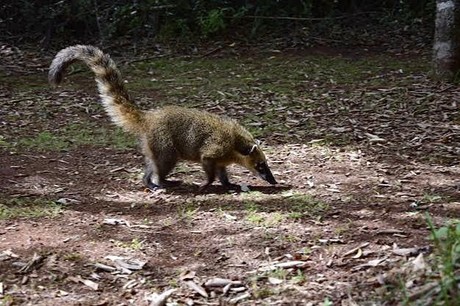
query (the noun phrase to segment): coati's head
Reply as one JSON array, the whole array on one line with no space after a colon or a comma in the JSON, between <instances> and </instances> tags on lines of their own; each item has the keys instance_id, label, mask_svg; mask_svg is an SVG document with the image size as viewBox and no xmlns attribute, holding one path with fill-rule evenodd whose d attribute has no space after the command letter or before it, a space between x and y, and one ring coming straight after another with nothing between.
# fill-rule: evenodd
<instances>
[{"instance_id":1,"label":"coati's head","mask_svg":"<svg viewBox=\"0 0 460 306\"><path fill-rule=\"evenodd\" d=\"M260 177L271 184L278 184L274 177L267 163L266 158L263 152L260 147L260 142L255 140L255 143L247 144L241 144L235 149L243 156L240 159L240 163L254 174Z\"/></svg>"}]
</instances>

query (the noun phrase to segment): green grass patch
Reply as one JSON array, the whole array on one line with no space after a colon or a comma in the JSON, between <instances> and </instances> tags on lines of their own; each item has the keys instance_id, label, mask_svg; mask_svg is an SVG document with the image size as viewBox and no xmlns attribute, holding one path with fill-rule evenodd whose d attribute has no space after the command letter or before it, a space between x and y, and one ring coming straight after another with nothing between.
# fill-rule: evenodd
<instances>
[{"instance_id":1,"label":"green grass patch","mask_svg":"<svg viewBox=\"0 0 460 306\"><path fill-rule=\"evenodd\" d=\"M323 83L343 85L357 84L361 82L372 83L371 86L384 85L387 79L378 75L387 74L404 74L425 71L428 65L420 61L411 61L395 59L389 61L387 57L375 57L353 60L338 56L311 56L286 58L285 56L268 56L264 58L252 58L192 59L194 60L172 58L157 59L151 62L141 62L124 69L125 73L131 80L129 87L136 91L140 91L148 88L166 92L168 97L190 97L204 91L209 95L222 97L222 93L231 96L234 90L243 91L252 91L256 90L281 94L290 94L305 90L313 83Z\"/></svg>"},{"instance_id":2,"label":"green grass patch","mask_svg":"<svg viewBox=\"0 0 460 306\"><path fill-rule=\"evenodd\" d=\"M123 151L132 148L136 146L136 140L130 135L124 132L119 128L113 128L90 126L77 124L73 124L61 129L53 131L43 131L32 137L24 137L17 140L16 143L8 143L7 146L20 149L31 149L41 151L58 151L69 150L83 145L87 145L103 147L111 147L117 150Z\"/></svg>"},{"instance_id":3,"label":"green grass patch","mask_svg":"<svg viewBox=\"0 0 460 306\"><path fill-rule=\"evenodd\" d=\"M14 90L18 92L34 90L38 90L46 88L50 88L46 74L22 74L19 76L13 76L4 74L0 72L0 83L8 86L9 87L14 88Z\"/></svg>"},{"instance_id":4,"label":"green grass patch","mask_svg":"<svg viewBox=\"0 0 460 306\"><path fill-rule=\"evenodd\" d=\"M0 147L5 147L5 148L10 146L10 143L6 141L4 136L0 135Z\"/></svg>"},{"instance_id":5,"label":"green grass patch","mask_svg":"<svg viewBox=\"0 0 460 306\"><path fill-rule=\"evenodd\" d=\"M245 206L247 211L246 217L245 218L248 222L258 226L267 227L273 227L278 225L282 223L286 219L285 214L276 211L274 212L263 212L264 208L261 206L253 202L247 202Z\"/></svg>"},{"instance_id":6,"label":"green grass patch","mask_svg":"<svg viewBox=\"0 0 460 306\"><path fill-rule=\"evenodd\" d=\"M48 131L43 131L38 134L34 137L25 137L20 139L16 142L17 147L27 149L32 149L40 151L60 151L69 149L71 145L70 141L64 137L60 136Z\"/></svg>"},{"instance_id":7,"label":"green grass patch","mask_svg":"<svg viewBox=\"0 0 460 306\"><path fill-rule=\"evenodd\" d=\"M334 114L334 129L348 125L346 118L355 116L353 112L357 110L374 114L403 111L411 114L416 106L422 113L437 95L414 95L410 89L428 69L429 62L424 58L417 61L384 55L371 55L360 58L349 58L341 56L324 56L312 55L298 56L270 53L251 57L203 58L163 58L124 65L119 64L129 92L143 109L170 104L193 107L230 116L248 128L255 137L263 139L278 133L283 141L295 140L300 142L322 138L321 146L346 146L357 142L355 133L339 132L323 128L324 119L318 119L317 114ZM80 145L103 146L122 150L135 146L135 141L127 135L114 128L103 128L93 122L77 124L60 130L48 129L47 126L54 126L51 122L63 109L57 106L51 107L54 99L43 93L49 87L44 76L33 75L28 77L41 79L36 83L43 85L41 98L35 92L20 88L25 93L17 94L16 101L27 110L25 118L27 122L37 122L37 125L25 124L14 130L15 136L30 135L20 139L6 138L0 144L0 148L16 145L19 148L45 150L68 150ZM63 90L75 93L69 97L78 100L79 90L96 96L96 85L88 68L81 65L71 66L64 83L57 91ZM11 122L24 120L24 112L16 112L17 104L12 102L6 115ZM90 113L103 114L101 105L93 102L83 107ZM38 127L42 132L32 135L30 129L34 126L33 134ZM25 82L17 77L12 77L11 82ZM315 116L305 116L310 113Z\"/></svg>"},{"instance_id":8,"label":"green grass patch","mask_svg":"<svg viewBox=\"0 0 460 306\"><path fill-rule=\"evenodd\" d=\"M283 196L288 203L289 215L287 215L291 218L296 219L304 217L317 217L323 215L329 211L329 205L326 203L314 198L313 196L307 194L299 193L288 192L283 194Z\"/></svg>"},{"instance_id":9,"label":"green grass patch","mask_svg":"<svg viewBox=\"0 0 460 306\"><path fill-rule=\"evenodd\" d=\"M32 218L47 217L54 217L62 212L62 206L52 201L40 199L15 198L7 200L2 200L0 203L0 219Z\"/></svg>"}]
</instances>

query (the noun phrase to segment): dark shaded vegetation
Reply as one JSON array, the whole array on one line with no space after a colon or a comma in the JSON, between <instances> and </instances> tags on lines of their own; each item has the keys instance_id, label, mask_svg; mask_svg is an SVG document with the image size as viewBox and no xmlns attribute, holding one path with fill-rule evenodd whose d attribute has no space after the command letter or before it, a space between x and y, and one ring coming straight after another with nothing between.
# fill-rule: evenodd
<instances>
[{"instance_id":1,"label":"dark shaded vegetation","mask_svg":"<svg viewBox=\"0 0 460 306\"><path fill-rule=\"evenodd\" d=\"M293 46L315 43L334 42L358 44L369 38L370 33L379 27L384 31L406 32L410 35L426 31L428 34L434 22L435 1L431 0L416 1L410 0L365 1L361 0L335 1L314 0L294 1L231 1L217 0L211 1L171 0L128 1L124 0L110 1L105 0L93 1L86 0L66 1L49 0L27 1L19 1L5 0L0 6L0 39L16 43L23 42L40 43L41 47L46 49L53 45L80 42L90 42L104 44L117 44L162 41L196 43L201 40L208 40L228 38L249 42L264 40L270 37L282 37L286 45ZM369 31L369 24L374 25Z\"/></svg>"}]
</instances>

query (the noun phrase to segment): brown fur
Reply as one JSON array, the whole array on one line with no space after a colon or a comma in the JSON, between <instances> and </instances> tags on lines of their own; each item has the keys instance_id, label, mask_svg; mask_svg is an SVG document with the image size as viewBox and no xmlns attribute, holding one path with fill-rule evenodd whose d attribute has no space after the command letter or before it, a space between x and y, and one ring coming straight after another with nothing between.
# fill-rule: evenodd
<instances>
[{"instance_id":1,"label":"brown fur","mask_svg":"<svg viewBox=\"0 0 460 306\"><path fill-rule=\"evenodd\" d=\"M155 110L140 110L131 99L125 88L119 71L110 56L94 46L75 45L61 50L52 61L49 72L49 81L53 84L59 84L62 80L66 68L77 60L82 61L94 72L102 102L106 111L116 124L140 139L147 166L143 180L145 185L150 188L164 187L173 183L166 180L167 176L179 160L187 160L202 163L208 179L203 188L211 184L217 175L223 185L230 185L225 167L234 163L242 165L271 183L276 183L266 163L266 157L250 133L234 120L220 117L204 111L174 106L170 106Z\"/></svg>"}]
</instances>

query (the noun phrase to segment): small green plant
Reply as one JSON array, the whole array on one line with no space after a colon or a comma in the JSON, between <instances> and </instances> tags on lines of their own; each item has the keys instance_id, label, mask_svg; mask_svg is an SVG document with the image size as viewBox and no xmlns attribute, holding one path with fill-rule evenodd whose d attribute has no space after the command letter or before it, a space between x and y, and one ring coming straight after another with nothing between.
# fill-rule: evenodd
<instances>
[{"instance_id":1,"label":"small green plant","mask_svg":"<svg viewBox=\"0 0 460 306\"><path fill-rule=\"evenodd\" d=\"M144 247L143 246L144 241L142 241L136 238L134 238L129 245L129 248L133 250L140 250Z\"/></svg>"},{"instance_id":2,"label":"small green plant","mask_svg":"<svg viewBox=\"0 0 460 306\"><path fill-rule=\"evenodd\" d=\"M0 147L8 147L10 145L4 138L4 136L0 135Z\"/></svg>"},{"instance_id":3,"label":"small green plant","mask_svg":"<svg viewBox=\"0 0 460 306\"><path fill-rule=\"evenodd\" d=\"M349 219L348 222L345 222L340 225L336 227L335 226L334 233L338 236L340 236L349 231L352 226L352 223Z\"/></svg>"},{"instance_id":4,"label":"small green plant","mask_svg":"<svg viewBox=\"0 0 460 306\"><path fill-rule=\"evenodd\" d=\"M269 287L260 287L256 285L254 287L253 285L252 291L256 299L262 299L267 298L275 294Z\"/></svg>"},{"instance_id":5,"label":"small green plant","mask_svg":"<svg viewBox=\"0 0 460 306\"><path fill-rule=\"evenodd\" d=\"M296 275L292 277L292 282L296 284L301 284L306 282L307 281L307 277L303 272L302 270L297 270Z\"/></svg>"},{"instance_id":6,"label":"small green plant","mask_svg":"<svg viewBox=\"0 0 460 306\"><path fill-rule=\"evenodd\" d=\"M173 278L169 280L168 283L170 287L174 288L178 288L180 286L177 278Z\"/></svg>"},{"instance_id":7,"label":"small green plant","mask_svg":"<svg viewBox=\"0 0 460 306\"><path fill-rule=\"evenodd\" d=\"M217 32L221 30L225 29L226 25L224 17L225 9L213 9L209 11L208 11L206 15L199 18L199 22L201 29L201 31L204 36L208 36Z\"/></svg>"},{"instance_id":8,"label":"small green plant","mask_svg":"<svg viewBox=\"0 0 460 306\"><path fill-rule=\"evenodd\" d=\"M141 250L143 247L144 241L142 241L136 238L135 238L131 240L131 242L115 241L112 242L118 247L134 250Z\"/></svg>"},{"instance_id":9,"label":"small green plant","mask_svg":"<svg viewBox=\"0 0 460 306\"><path fill-rule=\"evenodd\" d=\"M434 194L428 193L426 193L423 195L422 202L427 203L432 203L439 202L442 198L441 196Z\"/></svg>"},{"instance_id":10,"label":"small green plant","mask_svg":"<svg viewBox=\"0 0 460 306\"><path fill-rule=\"evenodd\" d=\"M281 268L278 268L274 270L268 272L267 276L272 277L283 280L286 280L288 277L290 272L289 271L289 270Z\"/></svg>"},{"instance_id":11,"label":"small green plant","mask_svg":"<svg viewBox=\"0 0 460 306\"><path fill-rule=\"evenodd\" d=\"M433 244L433 252L430 256L427 262L429 266L424 275L420 276L418 282L418 287L414 289L421 292L415 296L406 286L406 277L402 276L399 282L400 299L403 305L460 305L460 293L459 286L460 280L459 276L460 268L460 222L457 220L451 221L447 224L438 228L435 227L429 214L426 214L426 221L430 230L430 235L429 237ZM420 291L420 287L425 289Z\"/></svg>"},{"instance_id":12,"label":"small green plant","mask_svg":"<svg viewBox=\"0 0 460 306\"><path fill-rule=\"evenodd\" d=\"M199 208L192 204L189 204L178 208L178 214L181 219L189 220L193 219L193 218L199 210Z\"/></svg>"},{"instance_id":13,"label":"small green plant","mask_svg":"<svg viewBox=\"0 0 460 306\"><path fill-rule=\"evenodd\" d=\"M299 252L304 255L308 255L312 253L312 249L309 247L303 247Z\"/></svg>"},{"instance_id":14,"label":"small green plant","mask_svg":"<svg viewBox=\"0 0 460 306\"><path fill-rule=\"evenodd\" d=\"M435 228L429 215L427 213L427 220L431 233L430 237L434 244L435 265L433 268L437 270L440 278L439 283L440 291L435 301L440 302L444 305L457 305L460 301L460 292L458 288L459 281L458 274L460 271L460 223L458 222L452 223L441 227L437 229Z\"/></svg>"},{"instance_id":15,"label":"small green plant","mask_svg":"<svg viewBox=\"0 0 460 306\"><path fill-rule=\"evenodd\" d=\"M299 212L291 212L288 214L288 218L295 219L301 219L304 215L303 213Z\"/></svg>"},{"instance_id":16,"label":"small green plant","mask_svg":"<svg viewBox=\"0 0 460 306\"><path fill-rule=\"evenodd\" d=\"M255 211L250 211L246 217L246 220L251 223L258 225L262 223L264 220L265 219L263 215L262 214Z\"/></svg>"},{"instance_id":17,"label":"small green plant","mask_svg":"<svg viewBox=\"0 0 460 306\"><path fill-rule=\"evenodd\" d=\"M81 254L77 253L67 253L62 256L63 260L68 261L80 261L82 258Z\"/></svg>"},{"instance_id":18,"label":"small green plant","mask_svg":"<svg viewBox=\"0 0 460 306\"><path fill-rule=\"evenodd\" d=\"M266 219L266 222L265 222L267 226L273 226L277 225L281 223L285 220L285 215L279 212L272 212L274 213L269 213Z\"/></svg>"},{"instance_id":19,"label":"small green plant","mask_svg":"<svg viewBox=\"0 0 460 306\"><path fill-rule=\"evenodd\" d=\"M333 302L327 297L326 297L323 302L322 305L323 306L332 306L333 304Z\"/></svg>"},{"instance_id":20,"label":"small green plant","mask_svg":"<svg viewBox=\"0 0 460 306\"><path fill-rule=\"evenodd\" d=\"M245 203L245 210L247 210L249 212L257 212L263 209L262 208L262 207L254 202L253 201L249 201Z\"/></svg>"}]
</instances>

